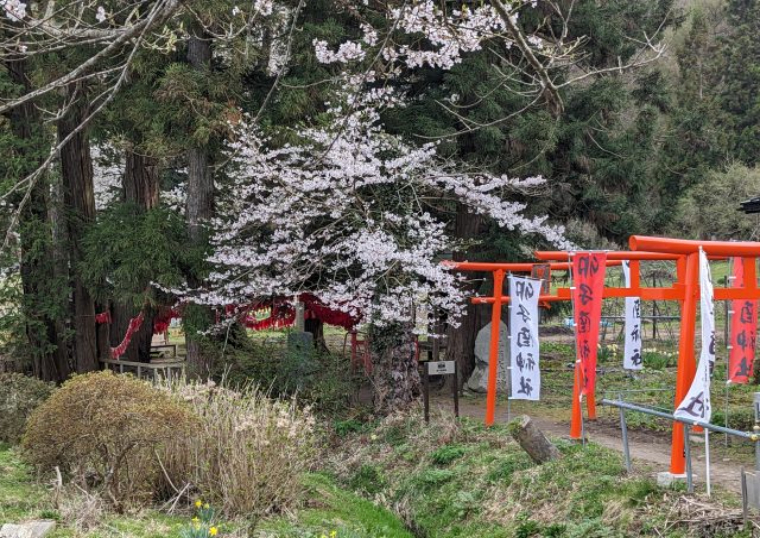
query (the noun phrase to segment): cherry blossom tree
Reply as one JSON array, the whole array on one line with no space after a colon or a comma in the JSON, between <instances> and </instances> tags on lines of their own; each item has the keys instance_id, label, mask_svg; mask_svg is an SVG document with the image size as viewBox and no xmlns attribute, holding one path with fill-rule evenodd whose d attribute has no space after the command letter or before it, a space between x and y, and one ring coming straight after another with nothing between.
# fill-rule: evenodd
<instances>
[{"instance_id":1,"label":"cherry blossom tree","mask_svg":"<svg viewBox=\"0 0 760 538\"><path fill-rule=\"evenodd\" d=\"M448 315L450 323L456 323L465 299L456 275L440 263L440 255L456 247L447 230L447 222L435 214L433 201L446 200L459 203L474 213L488 216L507 229L539 234L558 247L568 247L560 228L548 225L545 218L528 218L525 204L509 201L516 191L527 192L544 182L541 178L514 179L466 169L438 157L435 143L414 145L383 130L382 110L405 105L404 87L419 68L451 69L467 54L489 45L519 52L493 67L504 71L503 78L520 77L533 107L541 103L557 115L564 109L559 89L590 76L589 72L569 75L580 40L567 41L567 26L575 2L493 1L447 11L432 0L400 3L383 14L387 23L381 27L371 25L359 6L355 14L362 21L360 37L335 45L316 38L312 44L318 62L336 67L337 93L327 106L328 125L297 130L298 144L277 146L253 125L239 126L237 140L230 145L233 186L220 206L220 218L214 221L215 267L209 286L197 299L218 305L243 304L253 298L274 295L296 296L304 290L372 325L376 342L383 343L375 354L375 405L380 412L408 404L414 391L416 371L409 334L415 306L423 305ZM559 31L548 23L534 26L530 34L518 21L523 10L538 9L540 3L560 20ZM641 37L642 52L630 63L613 68L619 71L655 61L665 50L646 35ZM454 97L441 105L448 113L457 115ZM464 132L484 127L463 118Z\"/></svg>"},{"instance_id":2,"label":"cherry blossom tree","mask_svg":"<svg viewBox=\"0 0 760 538\"><path fill-rule=\"evenodd\" d=\"M509 201L507 196L530 191L543 183L541 178L517 179L461 170L437 156L435 142L415 146L383 130L378 107L404 106L391 90L363 93L358 103L350 84L331 110L327 126L297 130L301 144L276 147L252 125L239 124L235 141L230 144L230 174L235 181L219 203L219 217L213 221L215 251L211 261L216 268L209 280L210 289L203 290L196 299L221 307L231 304L244 305L255 299L270 296L296 297L304 291L372 326L376 336L396 331L409 346L408 332L397 328L413 328L415 307L424 307L445 313L454 324L465 301L458 276L441 263L441 255L456 246L447 233L447 222L436 215L431 202L449 199L466 204L473 211L494 219L504 228L539 234L558 247L567 247L562 228L547 224L545 218L528 218L522 214L526 204ZM377 350L375 376L378 411L391 409L409 401L412 390L408 377L416 375L408 360L395 360L392 372L379 367L385 354L399 354L395 346ZM409 390L397 390L409 384Z\"/></svg>"}]
</instances>

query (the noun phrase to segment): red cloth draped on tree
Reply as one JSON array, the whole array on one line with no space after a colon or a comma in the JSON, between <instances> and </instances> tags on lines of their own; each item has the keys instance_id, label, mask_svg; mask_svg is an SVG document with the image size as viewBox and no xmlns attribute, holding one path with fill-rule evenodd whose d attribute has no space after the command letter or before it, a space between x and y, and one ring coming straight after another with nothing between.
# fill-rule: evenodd
<instances>
[{"instance_id":1,"label":"red cloth draped on tree","mask_svg":"<svg viewBox=\"0 0 760 538\"><path fill-rule=\"evenodd\" d=\"M275 298L270 300L260 301L248 307L241 320L246 327L255 330L263 330L291 326L295 321L295 305L285 298ZM350 330L354 328L358 322L357 318L343 311L327 306L314 296L310 294L302 294L299 298L305 307L305 319L317 319L329 325L338 326ZM263 319L256 319L255 312L268 308L271 312L269 316Z\"/></svg>"},{"instance_id":2,"label":"red cloth draped on tree","mask_svg":"<svg viewBox=\"0 0 760 538\"><path fill-rule=\"evenodd\" d=\"M130 343L133 336L140 328L144 319L144 312L141 311L138 316L130 320L126 333L121 343L116 347L111 349L111 355L113 359L119 359L125 352Z\"/></svg>"},{"instance_id":3,"label":"red cloth draped on tree","mask_svg":"<svg viewBox=\"0 0 760 538\"><path fill-rule=\"evenodd\" d=\"M295 306L286 298L278 298L257 302L242 308L230 304L226 309L227 316L231 316L240 310L240 322L249 329L256 330L277 329L294 325L296 315ZM359 321L357 317L338 309L331 308L311 294L303 294L298 298L305 306L305 319L317 319L329 325L342 327L348 330L353 330ZM169 307L160 307L158 312L153 321L153 334L162 334L168 329L172 319L182 317L179 308ZM141 311L136 317L131 319L126 333L121 343L115 348L111 348L111 357L117 359L124 354L134 334L138 331L144 320L144 312ZM96 315L96 323L112 323L110 310ZM258 320L255 313L265 309L270 310L270 316Z\"/></svg>"}]
</instances>

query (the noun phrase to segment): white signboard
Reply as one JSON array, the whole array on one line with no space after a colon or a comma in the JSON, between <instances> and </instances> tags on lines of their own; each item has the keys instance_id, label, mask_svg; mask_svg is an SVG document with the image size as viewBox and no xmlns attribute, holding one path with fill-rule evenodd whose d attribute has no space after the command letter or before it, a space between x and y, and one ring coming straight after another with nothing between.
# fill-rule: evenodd
<instances>
[{"instance_id":1,"label":"white signboard","mask_svg":"<svg viewBox=\"0 0 760 538\"><path fill-rule=\"evenodd\" d=\"M703 422L709 422L711 418L710 379L715 362L715 329L713 295L713 290L708 259L704 252L700 249L699 255L700 261L700 292L701 344L702 348L695 376L691 386L686 396L674 413L677 418L699 420Z\"/></svg>"},{"instance_id":2,"label":"white signboard","mask_svg":"<svg viewBox=\"0 0 760 538\"><path fill-rule=\"evenodd\" d=\"M540 400L541 377L540 375L539 360L538 319L538 301L541 290L541 280L510 276L510 326L511 388L510 399Z\"/></svg>"},{"instance_id":3,"label":"white signboard","mask_svg":"<svg viewBox=\"0 0 760 538\"><path fill-rule=\"evenodd\" d=\"M631 370L641 370L643 367L643 351L641 315L641 299L638 297L625 297L625 325L624 362L624 369ZM631 287L631 280L629 262L624 260L623 267L626 287Z\"/></svg>"},{"instance_id":4,"label":"white signboard","mask_svg":"<svg viewBox=\"0 0 760 538\"><path fill-rule=\"evenodd\" d=\"M427 362L428 372L429 375L447 375L455 373L455 361L439 361L435 362Z\"/></svg>"}]
</instances>

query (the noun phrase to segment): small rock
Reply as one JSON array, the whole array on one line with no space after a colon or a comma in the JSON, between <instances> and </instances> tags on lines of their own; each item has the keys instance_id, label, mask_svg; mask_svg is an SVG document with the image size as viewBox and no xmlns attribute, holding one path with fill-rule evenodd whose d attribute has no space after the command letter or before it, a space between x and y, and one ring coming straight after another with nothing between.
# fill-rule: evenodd
<instances>
[{"instance_id":1,"label":"small rock","mask_svg":"<svg viewBox=\"0 0 760 538\"><path fill-rule=\"evenodd\" d=\"M56 522L52 520L37 520L16 525L12 524L4 524L0 530L0 538L42 538L52 532L56 526Z\"/></svg>"}]
</instances>

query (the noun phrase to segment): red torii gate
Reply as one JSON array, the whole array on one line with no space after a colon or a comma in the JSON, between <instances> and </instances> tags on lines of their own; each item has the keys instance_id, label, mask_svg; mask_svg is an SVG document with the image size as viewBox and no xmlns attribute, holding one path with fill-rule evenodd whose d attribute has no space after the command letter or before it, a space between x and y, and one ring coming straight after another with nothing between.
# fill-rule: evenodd
<instances>
[{"instance_id":1,"label":"red torii gate","mask_svg":"<svg viewBox=\"0 0 760 538\"><path fill-rule=\"evenodd\" d=\"M629 241L630 251L613 251L607 253L608 266L621 264L624 259L630 261L631 286L626 288L604 288L603 297L639 297L643 300L679 300L681 312L681 325L675 398L675 406L679 405L687 393L695 375L696 365L694 346L696 307L699 297L699 251L700 247L712 259L724 259L728 257L742 257L744 262L745 284L744 288L715 288L715 300L760 299L756 275L756 258L760 256L760 242L734 242L694 241L657 237L631 236ZM492 304L492 328L489 355L489 372L486 417L486 425L494 423L498 359L499 331L494 329L501 322L501 307L510 300L502 295L504 272L529 272L540 262L508 264L459 262L450 264L459 270L492 272L494 281L494 297L472 297L473 303ZM640 281L640 261L675 261L677 273L676 282L669 288L642 288ZM680 422L673 422L670 471L674 474L684 474L685 468L683 426ZM580 369L576 362L570 437L581 438ZM572 253L567 251L547 252L539 251L534 254L538 260L559 262L549 264L550 270L569 270ZM565 301L571 300L571 288L557 288L555 295L540 295L540 302ZM595 418L595 403L593 395L589 395L587 404L590 418Z\"/></svg>"},{"instance_id":2,"label":"red torii gate","mask_svg":"<svg viewBox=\"0 0 760 538\"><path fill-rule=\"evenodd\" d=\"M475 304L492 304L491 333L489 352L489 366L487 390L486 416L485 421L487 426L493 425L495 417L496 394L498 366L499 332L498 328L501 322L501 310L503 305L509 302L509 297L503 297L503 284L505 273L529 273L537 266L548 266L550 271L566 271L572 269L572 264L568 262L547 263L543 262L509 263L461 262L446 262L447 265L458 270L465 271L492 272L494 287L494 297L474 297L470 300ZM595 417L595 401L592 394L588 400L589 414ZM562 299L549 295L541 295L538 300L544 303ZM607 267L622 265L622 261L608 259Z\"/></svg>"}]
</instances>

